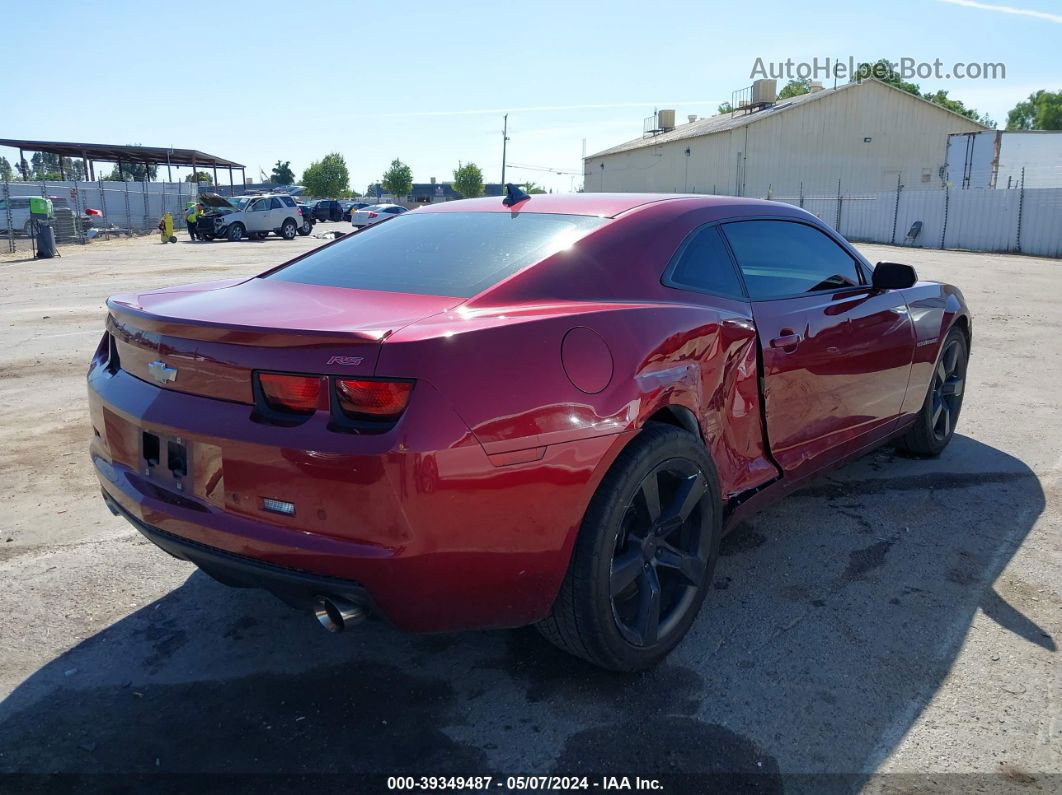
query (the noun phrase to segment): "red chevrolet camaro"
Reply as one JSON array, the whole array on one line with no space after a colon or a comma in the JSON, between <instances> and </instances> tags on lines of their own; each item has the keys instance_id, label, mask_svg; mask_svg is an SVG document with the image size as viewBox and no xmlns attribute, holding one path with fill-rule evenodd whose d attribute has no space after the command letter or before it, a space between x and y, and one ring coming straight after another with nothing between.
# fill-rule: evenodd
<instances>
[{"instance_id":1,"label":"red chevrolet camaro","mask_svg":"<svg viewBox=\"0 0 1062 795\"><path fill-rule=\"evenodd\" d=\"M105 334L88 370L93 459L108 506L165 551L194 563L224 584L265 588L337 631L375 611L403 630L424 632L536 624L550 641L601 666L629 672L661 661L689 630L710 585L721 536L743 518L830 467L888 442L920 455L936 455L949 443L960 411L972 323L959 289L918 279L909 265L869 262L814 215L784 204L727 197L652 195L524 195L510 186L509 196L428 206L339 239L258 276L111 297Z\"/></svg>"}]
</instances>

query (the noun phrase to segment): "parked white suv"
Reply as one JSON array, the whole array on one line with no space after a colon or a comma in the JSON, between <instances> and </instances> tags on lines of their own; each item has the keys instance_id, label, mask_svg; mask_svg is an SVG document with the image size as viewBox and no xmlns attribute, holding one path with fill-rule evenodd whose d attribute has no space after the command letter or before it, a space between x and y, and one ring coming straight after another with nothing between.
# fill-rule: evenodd
<instances>
[{"instance_id":1,"label":"parked white suv","mask_svg":"<svg viewBox=\"0 0 1062 795\"><path fill-rule=\"evenodd\" d=\"M271 232L288 240L294 239L303 223L302 213L292 196L285 194L271 194L225 198L216 194L199 194L199 201L207 207L206 215L197 223L197 232L205 239L225 238L231 241L237 241L245 237L263 239Z\"/></svg>"}]
</instances>

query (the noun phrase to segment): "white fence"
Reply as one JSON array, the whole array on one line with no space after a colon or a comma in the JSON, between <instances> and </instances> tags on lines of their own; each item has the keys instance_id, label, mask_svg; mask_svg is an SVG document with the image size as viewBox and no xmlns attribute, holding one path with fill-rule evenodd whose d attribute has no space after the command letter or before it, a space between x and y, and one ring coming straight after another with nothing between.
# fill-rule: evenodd
<instances>
[{"instance_id":1,"label":"white fence","mask_svg":"<svg viewBox=\"0 0 1062 795\"><path fill-rule=\"evenodd\" d=\"M770 197L775 200L800 206L814 214L851 240L932 248L1021 253L1047 257L1062 257L1062 188L1037 188L1033 189L962 189L891 191L859 196ZM908 235L916 221L922 223L921 230L912 240Z\"/></svg>"},{"instance_id":2,"label":"white fence","mask_svg":"<svg viewBox=\"0 0 1062 795\"><path fill-rule=\"evenodd\" d=\"M166 211L173 214L175 228L183 228L184 206L197 198L197 186L193 183L138 182L130 181L69 181L0 182L0 199L36 196L52 198L55 209L54 229L58 240L69 242L84 242L97 235L138 234L155 231L160 220ZM0 239L6 238L11 251L15 250L16 239L25 236L26 210L15 211L9 219L6 207L0 215ZM90 209L98 211L99 215L88 213Z\"/></svg>"}]
</instances>

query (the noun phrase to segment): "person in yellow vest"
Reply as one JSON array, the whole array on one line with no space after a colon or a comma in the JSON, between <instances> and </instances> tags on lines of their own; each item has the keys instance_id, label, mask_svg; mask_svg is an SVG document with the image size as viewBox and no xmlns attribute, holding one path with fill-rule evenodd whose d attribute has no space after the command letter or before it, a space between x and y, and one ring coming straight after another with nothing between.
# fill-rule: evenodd
<instances>
[{"instance_id":1,"label":"person in yellow vest","mask_svg":"<svg viewBox=\"0 0 1062 795\"><path fill-rule=\"evenodd\" d=\"M187 207L185 217L190 238L194 241L199 239L196 230L197 222L203 213L202 204L189 203Z\"/></svg>"}]
</instances>

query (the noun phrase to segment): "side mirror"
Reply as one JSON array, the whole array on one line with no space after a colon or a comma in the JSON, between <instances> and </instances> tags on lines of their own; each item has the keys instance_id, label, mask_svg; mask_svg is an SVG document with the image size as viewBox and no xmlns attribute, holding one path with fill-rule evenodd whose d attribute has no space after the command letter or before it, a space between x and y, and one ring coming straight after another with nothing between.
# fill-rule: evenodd
<instances>
[{"instance_id":1,"label":"side mirror","mask_svg":"<svg viewBox=\"0 0 1062 795\"><path fill-rule=\"evenodd\" d=\"M915 269L909 265L892 262L880 262L875 266L872 276L872 286L879 289L903 289L911 287L916 283L918 279Z\"/></svg>"}]
</instances>

